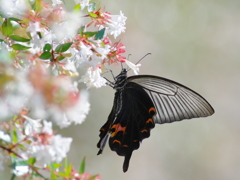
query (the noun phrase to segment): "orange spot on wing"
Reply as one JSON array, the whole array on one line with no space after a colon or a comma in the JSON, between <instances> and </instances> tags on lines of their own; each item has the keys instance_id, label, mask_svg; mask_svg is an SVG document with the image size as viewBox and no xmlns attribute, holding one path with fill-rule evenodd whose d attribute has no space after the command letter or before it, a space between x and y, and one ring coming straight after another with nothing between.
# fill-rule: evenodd
<instances>
[{"instance_id":1,"label":"orange spot on wing","mask_svg":"<svg viewBox=\"0 0 240 180\"><path fill-rule=\"evenodd\" d=\"M133 140L133 142L138 142L138 140Z\"/></svg>"},{"instance_id":2,"label":"orange spot on wing","mask_svg":"<svg viewBox=\"0 0 240 180\"><path fill-rule=\"evenodd\" d=\"M115 142L120 144L122 143L118 140L114 140L113 143L115 143Z\"/></svg>"},{"instance_id":3,"label":"orange spot on wing","mask_svg":"<svg viewBox=\"0 0 240 180\"><path fill-rule=\"evenodd\" d=\"M111 137L114 137L119 131L123 131L124 134L126 130L126 127L122 127L120 123L116 124L115 124L111 127L115 129L114 133L113 131Z\"/></svg>"},{"instance_id":4,"label":"orange spot on wing","mask_svg":"<svg viewBox=\"0 0 240 180\"><path fill-rule=\"evenodd\" d=\"M149 132L145 129L141 131L142 133L147 132Z\"/></svg>"},{"instance_id":5,"label":"orange spot on wing","mask_svg":"<svg viewBox=\"0 0 240 180\"><path fill-rule=\"evenodd\" d=\"M123 145L123 147L128 147L128 145Z\"/></svg>"},{"instance_id":6,"label":"orange spot on wing","mask_svg":"<svg viewBox=\"0 0 240 180\"><path fill-rule=\"evenodd\" d=\"M153 121L150 117L146 122L147 123L153 123Z\"/></svg>"},{"instance_id":7,"label":"orange spot on wing","mask_svg":"<svg viewBox=\"0 0 240 180\"><path fill-rule=\"evenodd\" d=\"M149 110L149 113L153 111L155 113L156 113L156 109L153 107L152 106Z\"/></svg>"}]
</instances>

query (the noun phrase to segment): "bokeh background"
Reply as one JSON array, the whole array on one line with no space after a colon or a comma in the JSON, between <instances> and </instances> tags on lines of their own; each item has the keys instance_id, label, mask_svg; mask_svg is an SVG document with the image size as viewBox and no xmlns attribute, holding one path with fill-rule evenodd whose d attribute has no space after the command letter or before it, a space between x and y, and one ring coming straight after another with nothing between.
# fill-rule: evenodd
<instances>
[{"instance_id":1,"label":"bokeh background","mask_svg":"<svg viewBox=\"0 0 240 180\"><path fill-rule=\"evenodd\" d=\"M140 74L151 74L169 78L187 86L196 91L208 100L215 110L215 114L211 117L187 120L170 124L158 125L151 131L151 137L143 141L139 149L133 152L128 173L122 173L123 157L118 156L115 152L111 151L107 145L102 155L97 156L98 149L96 145L99 140L99 129L105 122L112 107L114 94L114 90L108 86L100 89L90 89L91 110L85 122L81 125L57 130L64 136L70 136L74 138L69 155L69 160L77 167L84 156L86 157L86 172L102 174L102 180L136 180L158 179L163 180L240 180L240 47L240 0L152 0L148 1L138 0L102 0L97 3L113 14L119 14L120 9L128 17L125 33L118 37L125 45L127 51L126 55L131 54L130 61L136 62L147 53L153 53L141 62ZM64 0L70 10L75 5L71 0ZM116 76L120 71L122 66L112 67Z\"/></svg>"}]
</instances>

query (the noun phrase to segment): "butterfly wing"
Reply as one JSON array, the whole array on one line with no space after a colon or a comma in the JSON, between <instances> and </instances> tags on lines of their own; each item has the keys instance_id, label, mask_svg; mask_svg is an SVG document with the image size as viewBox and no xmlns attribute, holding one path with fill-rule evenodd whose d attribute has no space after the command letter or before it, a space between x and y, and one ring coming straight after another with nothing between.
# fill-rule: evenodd
<instances>
[{"instance_id":1,"label":"butterfly wing","mask_svg":"<svg viewBox=\"0 0 240 180\"><path fill-rule=\"evenodd\" d=\"M153 118L156 112L154 105L151 99L144 89L136 83L130 82L126 84L123 90L117 91L115 95L114 103L112 111L109 116L107 121L100 130L100 140L98 144L99 151L101 154L103 147L100 146L104 143L108 133L110 137L109 140L109 145L111 149L121 156L125 156L123 167L123 171L126 172L128 168L130 159L133 151L139 148L140 142L145 138L150 137L150 131L155 125Z\"/></svg>"},{"instance_id":2,"label":"butterfly wing","mask_svg":"<svg viewBox=\"0 0 240 180\"><path fill-rule=\"evenodd\" d=\"M214 113L214 110L208 102L200 95L194 91L185 86L171 80L164 78L155 76L147 75L140 75L128 77L127 82L132 82L136 83L142 87L149 95L153 102L157 112L154 118L155 123L163 124L164 123L169 123L186 119L210 116Z\"/></svg>"}]
</instances>

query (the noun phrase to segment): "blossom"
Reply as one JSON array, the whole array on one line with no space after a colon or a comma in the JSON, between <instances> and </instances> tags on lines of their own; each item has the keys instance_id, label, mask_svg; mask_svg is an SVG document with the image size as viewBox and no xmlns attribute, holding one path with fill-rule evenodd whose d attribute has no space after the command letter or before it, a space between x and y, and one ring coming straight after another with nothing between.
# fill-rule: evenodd
<instances>
[{"instance_id":1,"label":"blossom","mask_svg":"<svg viewBox=\"0 0 240 180\"><path fill-rule=\"evenodd\" d=\"M79 4L80 2L81 6L81 10L82 10L87 6L89 6L89 0L74 0L76 4Z\"/></svg>"},{"instance_id":2,"label":"blossom","mask_svg":"<svg viewBox=\"0 0 240 180\"><path fill-rule=\"evenodd\" d=\"M38 22L29 22L29 24L26 30L27 32L36 33L41 31L40 27L40 23Z\"/></svg>"},{"instance_id":3,"label":"blossom","mask_svg":"<svg viewBox=\"0 0 240 180\"><path fill-rule=\"evenodd\" d=\"M30 157L35 157L40 165L49 164L47 163L54 162L58 162L62 161L62 159L66 157L66 153L69 151L71 142L72 142L72 138L67 138L60 135L54 135L53 132L52 128L52 124L51 122L43 121L44 127L43 125L42 131L34 135L35 138L33 140L29 151Z\"/></svg>"},{"instance_id":4,"label":"blossom","mask_svg":"<svg viewBox=\"0 0 240 180\"><path fill-rule=\"evenodd\" d=\"M81 17L79 13L74 13L68 12L70 13L66 13L64 17L66 18L60 23L58 23L52 24L52 29L58 40L60 42L65 39L72 39L77 33L77 31L81 24Z\"/></svg>"},{"instance_id":5,"label":"blossom","mask_svg":"<svg viewBox=\"0 0 240 180\"><path fill-rule=\"evenodd\" d=\"M63 3L62 0L52 0L53 4L52 2L52 5L55 6L58 4L62 4Z\"/></svg>"},{"instance_id":6,"label":"blossom","mask_svg":"<svg viewBox=\"0 0 240 180\"><path fill-rule=\"evenodd\" d=\"M0 139L1 139L6 142L10 143L11 141L11 137L7 134L0 130ZM1 168L0 167L0 169L1 169Z\"/></svg>"},{"instance_id":7,"label":"blossom","mask_svg":"<svg viewBox=\"0 0 240 180\"><path fill-rule=\"evenodd\" d=\"M137 75L139 71L139 66L140 68L141 64L138 64L136 65L131 62L127 60L125 60L126 64L135 72L133 73Z\"/></svg>"},{"instance_id":8,"label":"blossom","mask_svg":"<svg viewBox=\"0 0 240 180\"><path fill-rule=\"evenodd\" d=\"M0 3L0 11L4 13L6 16L10 17L14 17L19 18L24 14L28 7L27 1L25 0L1 0Z\"/></svg>"},{"instance_id":9,"label":"blossom","mask_svg":"<svg viewBox=\"0 0 240 180\"><path fill-rule=\"evenodd\" d=\"M66 116L70 121L75 123L76 124L80 124L85 120L86 116L88 113L90 109L90 105L88 101L88 92L83 90L80 93L80 95L76 104L75 105L75 106L68 108L65 112Z\"/></svg>"},{"instance_id":10,"label":"blossom","mask_svg":"<svg viewBox=\"0 0 240 180\"><path fill-rule=\"evenodd\" d=\"M94 68L88 68L88 69L85 75L83 76L82 77L79 82L84 82L87 86L88 89L92 87L99 88L103 86L106 86L106 80L102 77L101 76L101 72L102 72L100 68L92 69Z\"/></svg>"},{"instance_id":11,"label":"blossom","mask_svg":"<svg viewBox=\"0 0 240 180\"><path fill-rule=\"evenodd\" d=\"M16 176L21 176L27 174L29 171L29 166L27 165L19 165L15 167L12 171Z\"/></svg>"},{"instance_id":12,"label":"blossom","mask_svg":"<svg viewBox=\"0 0 240 180\"><path fill-rule=\"evenodd\" d=\"M76 94L76 102L72 103L73 105L68 107L67 106L65 110L61 109L56 106L52 106L50 107L50 111L54 120L59 127L62 128L67 127L71 124L73 123L77 124L81 124L85 119L90 109L90 104L88 101L88 96L89 96L87 91L82 90L80 93Z\"/></svg>"},{"instance_id":13,"label":"blossom","mask_svg":"<svg viewBox=\"0 0 240 180\"><path fill-rule=\"evenodd\" d=\"M109 29L107 29L107 33L108 32L116 38L118 36L123 32L125 32L126 27L125 26L127 17L125 17L123 13L121 12L123 11L120 11L120 15L108 15L112 18L106 23L108 25Z\"/></svg>"},{"instance_id":14,"label":"blossom","mask_svg":"<svg viewBox=\"0 0 240 180\"><path fill-rule=\"evenodd\" d=\"M42 127L41 120L42 119L39 119L35 120L30 118L30 117L23 115L21 116L24 117L26 120L24 123L25 128L24 129L26 135L31 135L35 133L39 132L40 128Z\"/></svg>"}]
</instances>

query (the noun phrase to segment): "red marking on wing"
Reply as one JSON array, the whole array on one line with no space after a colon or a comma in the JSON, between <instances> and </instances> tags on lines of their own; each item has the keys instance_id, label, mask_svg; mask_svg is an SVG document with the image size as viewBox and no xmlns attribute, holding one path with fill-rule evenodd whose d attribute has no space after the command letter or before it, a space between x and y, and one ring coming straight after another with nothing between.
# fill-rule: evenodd
<instances>
[{"instance_id":1,"label":"red marking on wing","mask_svg":"<svg viewBox=\"0 0 240 180\"><path fill-rule=\"evenodd\" d=\"M119 131L123 131L124 134L126 130L126 127L122 127L120 123L116 124L115 124L111 127L115 129L114 133L113 131L111 137L114 137Z\"/></svg>"},{"instance_id":2,"label":"red marking on wing","mask_svg":"<svg viewBox=\"0 0 240 180\"><path fill-rule=\"evenodd\" d=\"M120 144L122 143L118 140L114 140L113 143L115 142Z\"/></svg>"},{"instance_id":3,"label":"red marking on wing","mask_svg":"<svg viewBox=\"0 0 240 180\"><path fill-rule=\"evenodd\" d=\"M147 123L152 123L153 125L153 121L150 117L146 122Z\"/></svg>"},{"instance_id":4,"label":"red marking on wing","mask_svg":"<svg viewBox=\"0 0 240 180\"><path fill-rule=\"evenodd\" d=\"M156 113L156 109L153 107L152 106L149 110L149 113L153 111L155 113Z\"/></svg>"},{"instance_id":5,"label":"red marking on wing","mask_svg":"<svg viewBox=\"0 0 240 180\"><path fill-rule=\"evenodd\" d=\"M140 132L144 133L145 132L149 132L145 129L144 129Z\"/></svg>"}]
</instances>

